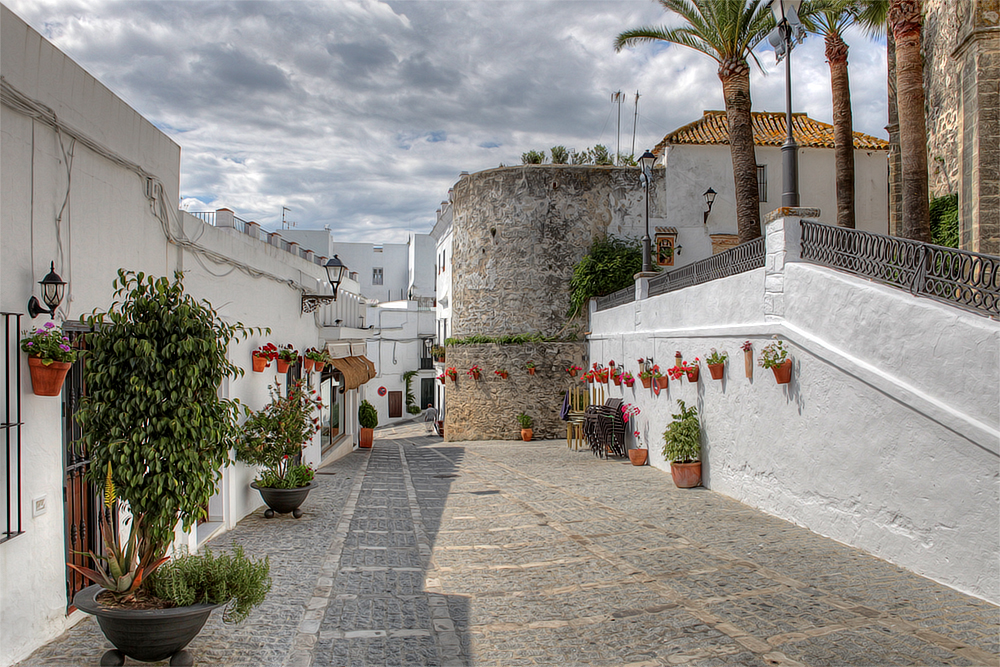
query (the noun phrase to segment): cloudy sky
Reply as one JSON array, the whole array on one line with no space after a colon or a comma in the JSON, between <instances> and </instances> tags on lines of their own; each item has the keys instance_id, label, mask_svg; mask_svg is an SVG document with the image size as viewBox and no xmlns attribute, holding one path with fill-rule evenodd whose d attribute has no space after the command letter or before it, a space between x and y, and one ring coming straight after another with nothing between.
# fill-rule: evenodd
<instances>
[{"instance_id":1,"label":"cloudy sky","mask_svg":"<svg viewBox=\"0 0 1000 667\"><path fill-rule=\"evenodd\" d=\"M611 45L618 32L643 25L677 24L652 0L415 0L380 2L373 0L285 1L129 0L4 0L5 4L182 146L181 207L194 211L228 207L271 230L280 226L283 205L300 229L331 227L338 241L404 242L408 232L429 233L438 207L461 172L519 163L522 152L561 144L580 151L598 143L617 148L617 108L610 99L618 89L627 95L621 110L621 146L631 152L635 91L640 93L635 144L636 154L656 144L667 132L700 117L704 109L724 109L714 60L680 46L648 45L616 53ZM855 129L886 139L885 46L853 32L849 37ZM829 75L821 39L811 35L794 53L793 106L817 119L831 122ZM766 72L754 71L752 89L755 110L784 111L784 71L765 44L757 49Z\"/></svg>"}]
</instances>

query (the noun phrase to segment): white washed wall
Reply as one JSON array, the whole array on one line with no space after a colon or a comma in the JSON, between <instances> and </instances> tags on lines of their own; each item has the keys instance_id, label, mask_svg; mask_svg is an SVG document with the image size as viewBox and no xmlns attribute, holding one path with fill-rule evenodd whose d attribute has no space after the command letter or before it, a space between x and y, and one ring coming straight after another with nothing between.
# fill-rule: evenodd
<instances>
[{"instance_id":1,"label":"white washed wall","mask_svg":"<svg viewBox=\"0 0 1000 667\"><path fill-rule=\"evenodd\" d=\"M1000 601L1000 484L1000 441L1000 326L996 321L819 266L790 260L783 268L783 317L764 314L764 268L592 314L591 360L606 364L610 358L636 373L636 359L652 355L661 367L672 365L675 350L688 360L705 357L712 346L731 355L723 381L712 380L704 364L698 385L674 381L656 398L650 390L609 388L612 397L620 396L644 410L637 421L650 450L651 465L668 470L661 453L662 435L679 398L698 407L702 418L704 483L709 488L992 602ZM741 342L751 340L756 354L775 335L789 342L795 368L790 385L777 386L771 372L755 366L753 380L745 378Z\"/></svg>"}]
</instances>

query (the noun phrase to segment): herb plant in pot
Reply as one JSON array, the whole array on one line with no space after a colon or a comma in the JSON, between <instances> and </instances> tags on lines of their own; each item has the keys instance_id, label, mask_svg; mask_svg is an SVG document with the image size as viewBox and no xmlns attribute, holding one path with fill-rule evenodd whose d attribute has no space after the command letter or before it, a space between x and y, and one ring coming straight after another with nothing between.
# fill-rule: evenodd
<instances>
[{"instance_id":1,"label":"herb plant in pot","mask_svg":"<svg viewBox=\"0 0 1000 667\"><path fill-rule=\"evenodd\" d=\"M87 390L77 414L90 460L89 481L113 490L131 514L130 542L112 562L95 559L95 566L119 581L105 596L101 586L91 586L76 594L73 605L97 616L104 632L117 649L106 655L107 664L121 664L125 655L150 662L178 654L200 629L214 605L225 601L208 594L192 607L177 608L178 602L149 599L149 573L162 563L179 521L183 530L193 529L213 494L238 436L238 401L220 398L218 389L224 378L241 376L244 371L230 362L226 351L231 340L252 333L240 323L226 324L209 304L184 293L180 272L171 280L120 270L114 284L113 309L84 318L93 331L85 336L89 353L84 375ZM135 609L137 598L147 598L146 608ZM131 579L119 580L123 573L135 573Z\"/></svg>"},{"instance_id":2,"label":"herb plant in pot","mask_svg":"<svg viewBox=\"0 0 1000 667\"><path fill-rule=\"evenodd\" d=\"M314 487L314 472L311 467L300 463L303 446L321 429L317 415L322 406L321 400L312 392L306 390L301 382L295 382L289 388L287 395L282 396L279 383L271 387L271 402L259 411L252 413L243 425L236 449L236 460L250 465L261 466L260 475L250 486L258 490L269 509L265 511L265 518L271 518L276 513L292 513L295 518L300 518L303 514L299 507Z\"/></svg>"},{"instance_id":3,"label":"herb plant in pot","mask_svg":"<svg viewBox=\"0 0 1000 667\"><path fill-rule=\"evenodd\" d=\"M32 331L21 340L21 350L28 354L28 364L34 394L40 396L59 396L67 373L78 354L69 344L69 339L58 330L53 322L48 322Z\"/></svg>"},{"instance_id":4,"label":"herb plant in pot","mask_svg":"<svg viewBox=\"0 0 1000 667\"><path fill-rule=\"evenodd\" d=\"M373 444L373 430L378 424L378 415L377 410L368 400L363 400L358 411L358 419L360 428L359 433L359 447L364 448L371 448Z\"/></svg>"},{"instance_id":5,"label":"herb plant in pot","mask_svg":"<svg viewBox=\"0 0 1000 667\"><path fill-rule=\"evenodd\" d=\"M663 456L670 462L673 481L678 488L691 488L701 485L700 436L700 424L695 406L688 408L682 399L677 401L681 412L673 414L673 420L667 427L663 435L664 439Z\"/></svg>"},{"instance_id":6,"label":"herb plant in pot","mask_svg":"<svg viewBox=\"0 0 1000 667\"><path fill-rule=\"evenodd\" d=\"M533 434L532 426L533 424L533 418L523 412L521 412L516 418L521 428L521 436L523 441L527 442L532 440Z\"/></svg>"}]
</instances>

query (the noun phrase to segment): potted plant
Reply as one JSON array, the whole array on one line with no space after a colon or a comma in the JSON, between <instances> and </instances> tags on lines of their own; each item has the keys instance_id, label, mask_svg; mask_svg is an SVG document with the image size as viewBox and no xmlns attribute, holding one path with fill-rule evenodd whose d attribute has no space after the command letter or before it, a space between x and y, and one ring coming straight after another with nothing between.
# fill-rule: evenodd
<instances>
[{"instance_id":1,"label":"potted plant","mask_svg":"<svg viewBox=\"0 0 1000 667\"><path fill-rule=\"evenodd\" d=\"M314 348L308 348L303 355L303 367L306 372L310 372L314 370L317 372L322 372L328 356L325 350L318 350Z\"/></svg>"},{"instance_id":2,"label":"potted plant","mask_svg":"<svg viewBox=\"0 0 1000 667\"><path fill-rule=\"evenodd\" d=\"M582 370L581 366L572 365L564 370L572 377L576 376L578 372Z\"/></svg>"},{"instance_id":3,"label":"potted plant","mask_svg":"<svg viewBox=\"0 0 1000 667\"><path fill-rule=\"evenodd\" d=\"M529 375L535 375L536 371L536 364L532 361L527 361L525 366Z\"/></svg>"},{"instance_id":4,"label":"potted plant","mask_svg":"<svg viewBox=\"0 0 1000 667\"><path fill-rule=\"evenodd\" d=\"M679 351L675 351L675 367L679 367L682 365L683 361L683 356L681 352Z\"/></svg>"},{"instance_id":5,"label":"potted plant","mask_svg":"<svg viewBox=\"0 0 1000 667\"><path fill-rule=\"evenodd\" d=\"M501 368L494 371L495 375L499 376L502 379L507 379L509 375L508 371L505 369Z\"/></svg>"},{"instance_id":6,"label":"potted plant","mask_svg":"<svg viewBox=\"0 0 1000 667\"><path fill-rule=\"evenodd\" d=\"M313 468L300 463L302 448L320 429L318 412L323 406L315 391L307 391L300 380L290 386L286 395L282 395L280 384L270 386L271 401L260 410L252 413L244 423L236 447L236 459L244 464L261 467L260 474L250 485L257 490L268 507L264 517L271 518L276 513L292 513L295 518L301 518L302 512L299 508L315 485Z\"/></svg>"},{"instance_id":7,"label":"potted plant","mask_svg":"<svg viewBox=\"0 0 1000 667\"><path fill-rule=\"evenodd\" d=\"M298 353L290 344L283 347L278 350L278 355L276 364L278 373L286 373L290 364L294 364L298 357Z\"/></svg>"},{"instance_id":8,"label":"potted plant","mask_svg":"<svg viewBox=\"0 0 1000 667\"><path fill-rule=\"evenodd\" d=\"M28 365L34 394L41 396L59 396L67 373L79 354L69 345L69 339L56 329L56 325L51 321L38 328L34 329L30 334L26 333L20 344L22 351L28 354Z\"/></svg>"},{"instance_id":9,"label":"potted plant","mask_svg":"<svg viewBox=\"0 0 1000 667\"><path fill-rule=\"evenodd\" d=\"M521 434L522 440L526 442L532 440L533 434L532 428L533 420L530 416L523 412L521 412L516 418L521 427Z\"/></svg>"},{"instance_id":10,"label":"potted plant","mask_svg":"<svg viewBox=\"0 0 1000 667\"><path fill-rule=\"evenodd\" d=\"M741 348L744 352L745 370L745 374L748 379L752 379L753 375L753 350L752 343L747 339L741 346Z\"/></svg>"},{"instance_id":11,"label":"potted plant","mask_svg":"<svg viewBox=\"0 0 1000 667\"><path fill-rule=\"evenodd\" d=\"M478 365L473 365L467 372L467 374L477 381L481 378L482 370Z\"/></svg>"},{"instance_id":12,"label":"potted plant","mask_svg":"<svg viewBox=\"0 0 1000 667\"><path fill-rule=\"evenodd\" d=\"M253 368L254 372L263 372L269 366L271 361L277 359L278 355L278 350L276 346L271 343L267 344L259 348L252 353Z\"/></svg>"},{"instance_id":13,"label":"potted plant","mask_svg":"<svg viewBox=\"0 0 1000 667\"><path fill-rule=\"evenodd\" d=\"M443 363L445 360L445 348L442 346L438 346L434 345L436 346L432 346L431 352L432 356L436 362Z\"/></svg>"},{"instance_id":14,"label":"potted plant","mask_svg":"<svg viewBox=\"0 0 1000 667\"><path fill-rule=\"evenodd\" d=\"M446 369L445 374L454 382L452 383L457 383L458 377L458 373L456 367L450 367Z\"/></svg>"},{"instance_id":15,"label":"potted plant","mask_svg":"<svg viewBox=\"0 0 1000 667\"><path fill-rule=\"evenodd\" d=\"M687 408L683 400L677 400L681 412L673 414L673 420L667 427L663 434L664 440L663 454L666 460L670 461L672 478L677 488L691 488L701 485L700 436L700 426L696 407Z\"/></svg>"},{"instance_id":16,"label":"potted plant","mask_svg":"<svg viewBox=\"0 0 1000 667\"><path fill-rule=\"evenodd\" d=\"M628 454L631 462L634 466L644 466L648 458L648 448L642 446L641 433L635 425L634 427L633 434L636 439L636 447L628 450ZM637 405L625 403L621 408L623 421L627 425L635 419L641 412Z\"/></svg>"},{"instance_id":17,"label":"potted plant","mask_svg":"<svg viewBox=\"0 0 1000 667\"><path fill-rule=\"evenodd\" d=\"M720 353L715 348L711 348L710 353L707 357L706 360L710 373L713 379L719 380L723 379L725 367L725 363L728 358L728 354L724 351Z\"/></svg>"},{"instance_id":18,"label":"potted plant","mask_svg":"<svg viewBox=\"0 0 1000 667\"><path fill-rule=\"evenodd\" d=\"M83 372L88 394L83 397L76 417L82 428L82 440L91 459L88 481L108 487L108 479L130 513L136 546L119 551L128 557L129 570L137 573L132 583L147 589L148 574L165 556L179 522L183 531L193 529L213 494L240 431L237 421L239 402L220 397L218 389L225 378L242 376L243 370L230 363L227 352L230 341L254 332L239 323L227 324L208 303L184 293L181 273L176 273L173 281L120 270L114 284L114 304L108 313L94 312L84 320L93 331L86 335L88 361ZM140 611L129 607L134 589L109 593L123 604L113 609L105 605L98 586L78 592L73 604L97 616L107 637L121 651L108 659L118 659L123 654L146 660L159 660L178 653L199 630L212 609L201 606ZM154 645L160 655L149 657Z\"/></svg>"},{"instance_id":19,"label":"potted plant","mask_svg":"<svg viewBox=\"0 0 1000 667\"><path fill-rule=\"evenodd\" d=\"M620 368L611 367L611 380L615 386L621 386L622 382L622 376L623 374Z\"/></svg>"},{"instance_id":20,"label":"potted plant","mask_svg":"<svg viewBox=\"0 0 1000 667\"><path fill-rule=\"evenodd\" d=\"M359 447L364 448L371 448L373 445L373 430L378 424L378 415L377 410L368 400L363 400L358 411L358 419L360 428L359 433Z\"/></svg>"},{"instance_id":21,"label":"potted plant","mask_svg":"<svg viewBox=\"0 0 1000 667\"><path fill-rule=\"evenodd\" d=\"M442 385L446 383L447 376L446 373L442 373L435 377L440 381Z\"/></svg>"},{"instance_id":22,"label":"potted plant","mask_svg":"<svg viewBox=\"0 0 1000 667\"><path fill-rule=\"evenodd\" d=\"M778 384L786 384L790 382L792 366L792 361L788 356L788 352L784 346L783 341L778 340L767 345L762 349L758 364L765 369L771 369Z\"/></svg>"},{"instance_id":23,"label":"potted plant","mask_svg":"<svg viewBox=\"0 0 1000 667\"><path fill-rule=\"evenodd\" d=\"M679 365L676 365L668 369L668 374L671 379L678 380L685 376L687 376L689 382L697 382L700 373L699 358L695 358L694 362L690 363L682 361Z\"/></svg>"},{"instance_id":24,"label":"potted plant","mask_svg":"<svg viewBox=\"0 0 1000 667\"><path fill-rule=\"evenodd\" d=\"M639 378L644 388L650 388L654 379L662 378L663 376L660 372L658 365L653 365L651 366L643 366L639 374Z\"/></svg>"},{"instance_id":25,"label":"potted plant","mask_svg":"<svg viewBox=\"0 0 1000 667\"><path fill-rule=\"evenodd\" d=\"M625 386L630 388L634 386L635 379L633 375L628 371L624 371L621 375L622 382Z\"/></svg>"}]
</instances>

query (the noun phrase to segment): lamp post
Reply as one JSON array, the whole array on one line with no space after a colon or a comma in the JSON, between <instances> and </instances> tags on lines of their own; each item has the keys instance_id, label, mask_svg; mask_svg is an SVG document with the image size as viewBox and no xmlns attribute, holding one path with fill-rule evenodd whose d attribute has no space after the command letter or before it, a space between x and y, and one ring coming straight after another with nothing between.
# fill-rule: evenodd
<instances>
[{"instance_id":1,"label":"lamp post","mask_svg":"<svg viewBox=\"0 0 1000 667\"><path fill-rule=\"evenodd\" d=\"M642 239L642 272L647 273L652 272L651 255L651 240L649 234L649 190L652 172L652 168L655 161L655 156L647 149L639 160L645 184L645 233Z\"/></svg>"},{"instance_id":2,"label":"lamp post","mask_svg":"<svg viewBox=\"0 0 1000 667\"><path fill-rule=\"evenodd\" d=\"M706 201L708 208L704 213L703 220L703 224L707 224L707 219L712 209L715 200L717 195L713 188L709 187L707 191L703 195Z\"/></svg>"},{"instance_id":3,"label":"lamp post","mask_svg":"<svg viewBox=\"0 0 1000 667\"><path fill-rule=\"evenodd\" d=\"M338 288L342 281L345 273L347 272L347 268L342 262L336 254L324 265L333 291L333 300L336 301Z\"/></svg>"},{"instance_id":4,"label":"lamp post","mask_svg":"<svg viewBox=\"0 0 1000 667\"><path fill-rule=\"evenodd\" d=\"M769 6L775 19L783 48L783 52L779 50L775 44L779 59L783 55L785 59L785 71L786 123L787 135L782 147L782 164L783 180L782 207L799 207L797 154L798 146L794 139L792 130L791 73L790 56L793 32L801 30L798 13L802 0L771 0Z\"/></svg>"}]
</instances>

